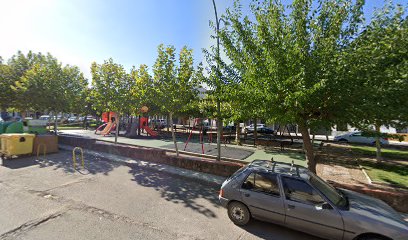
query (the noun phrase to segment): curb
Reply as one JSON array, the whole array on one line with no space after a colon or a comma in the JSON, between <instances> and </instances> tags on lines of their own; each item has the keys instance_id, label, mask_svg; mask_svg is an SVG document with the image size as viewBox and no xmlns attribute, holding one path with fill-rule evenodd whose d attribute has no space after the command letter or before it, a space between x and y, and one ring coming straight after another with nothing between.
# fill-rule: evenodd
<instances>
[{"instance_id":1,"label":"curb","mask_svg":"<svg viewBox=\"0 0 408 240\"><path fill-rule=\"evenodd\" d=\"M107 153L103 153L90 150L84 149L84 154L100 157L103 161L109 161L121 164L130 167L135 167L135 166L146 169L158 172L164 172L171 175L182 178L195 181L202 184L214 187L219 187L224 182L226 178L206 173L198 172L186 169L176 167L168 165L139 160L130 158ZM71 151L75 148L68 145L59 144L59 148L63 150Z\"/></svg>"},{"instance_id":2,"label":"curb","mask_svg":"<svg viewBox=\"0 0 408 240\"><path fill-rule=\"evenodd\" d=\"M363 167L359 164L358 165L359 167L361 171L362 171L366 178L369 184L372 184L373 183L371 179L366 172Z\"/></svg>"}]
</instances>

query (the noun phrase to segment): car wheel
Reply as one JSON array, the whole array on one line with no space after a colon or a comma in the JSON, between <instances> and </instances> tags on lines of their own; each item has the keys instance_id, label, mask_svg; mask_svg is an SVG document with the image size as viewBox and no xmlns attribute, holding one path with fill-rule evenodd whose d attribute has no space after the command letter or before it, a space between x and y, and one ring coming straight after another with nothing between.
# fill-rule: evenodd
<instances>
[{"instance_id":1,"label":"car wheel","mask_svg":"<svg viewBox=\"0 0 408 240\"><path fill-rule=\"evenodd\" d=\"M389 238L381 237L383 236L373 235L364 235L366 236L362 236L357 239L360 240L386 240Z\"/></svg>"},{"instance_id":2,"label":"car wheel","mask_svg":"<svg viewBox=\"0 0 408 240\"><path fill-rule=\"evenodd\" d=\"M251 218L250 213L247 207L243 204L239 202L233 202L228 205L228 215L231 221L235 224L241 226L247 225Z\"/></svg>"}]
</instances>

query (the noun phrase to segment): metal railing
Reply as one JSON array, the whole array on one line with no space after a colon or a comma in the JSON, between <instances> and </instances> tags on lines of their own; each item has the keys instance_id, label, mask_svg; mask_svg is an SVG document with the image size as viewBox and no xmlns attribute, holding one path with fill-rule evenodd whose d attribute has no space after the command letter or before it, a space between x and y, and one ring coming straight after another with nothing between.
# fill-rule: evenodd
<instances>
[{"instance_id":1,"label":"metal railing","mask_svg":"<svg viewBox=\"0 0 408 240\"><path fill-rule=\"evenodd\" d=\"M41 143L39 145L38 143L37 150L37 159L39 159L40 154L41 146L43 146L43 154L44 158L46 157L47 147L45 144Z\"/></svg>"},{"instance_id":2,"label":"metal railing","mask_svg":"<svg viewBox=\"0 0 408 240\"><path fill-rule=\"evenodd\" d=\"M73 160L73 165L75 170L76 168L76 150L80 150L82 166L82 168L84 168L84 164L83 149L80 147L75 147L72 152L73 156L72 158Z\"/></svg>"}]
</instances>

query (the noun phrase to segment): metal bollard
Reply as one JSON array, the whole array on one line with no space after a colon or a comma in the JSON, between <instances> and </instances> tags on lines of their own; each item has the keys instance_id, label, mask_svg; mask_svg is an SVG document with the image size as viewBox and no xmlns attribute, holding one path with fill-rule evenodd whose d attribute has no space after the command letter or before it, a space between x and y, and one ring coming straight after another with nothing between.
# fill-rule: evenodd
<instances>
[{"instance_id":1,"label":"metal bollard","mask_svg":"<svg viewBox=\"0 0 408 240\"><path fill-rule=\"evenodd\" d=\"M84 162L83 153L83 149L80 147L75 147L72 152L73 156L73 165L75 170L76 166L76 150L80 150L81 156L82 167L84 168Z\"/></svg>"},{"instance_id":2,"label":"metal bollard","mask_svg":"<svg viewBox=\"0 0 408 240\"><path fill-rule=\"evenodd\" d=\"M40 151L42 145L43 147L43 154L45 159L46 155L47 147L45 144L40 144L42 143L38 144L37 149L37 159L39 159Z\"/></svg>"}]
</instances>

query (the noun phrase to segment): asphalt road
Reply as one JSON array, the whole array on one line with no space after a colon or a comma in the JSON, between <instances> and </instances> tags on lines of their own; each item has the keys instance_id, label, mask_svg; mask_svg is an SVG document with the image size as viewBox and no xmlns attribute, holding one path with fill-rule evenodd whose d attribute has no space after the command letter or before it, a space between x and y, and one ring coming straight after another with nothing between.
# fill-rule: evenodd
<instances>
[{"instance_id":1,"label":"asphalt road","mask_svg":"<svg viewBox=\"0 0 408 240\"><path fill-rule=\"evenodd\" d=\"M112 161L106 161L94 156L85 155L86 169L74 171L71 166L71 156L68 151L49 155L45 159L37 160L30 158L7 161L4 166L0 166L0 239L37 239L41 240L88 239L252 239L288 239L319 240L317 238L276 225L255 221L245 228L235 226L228 218L225 210L217 203L218 188L199 183L175 175L136 165L128 166Z\"/></svg>"}]
</instances>

